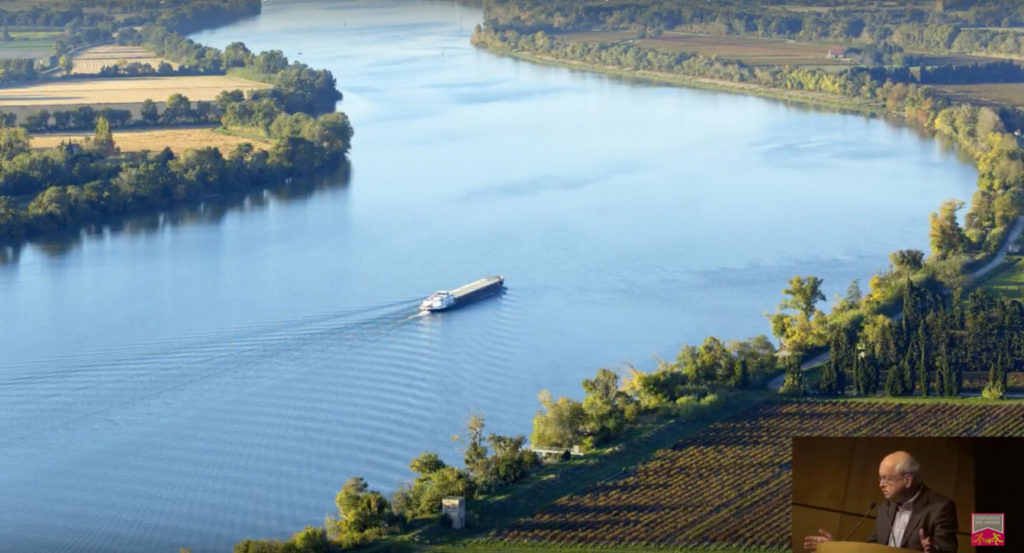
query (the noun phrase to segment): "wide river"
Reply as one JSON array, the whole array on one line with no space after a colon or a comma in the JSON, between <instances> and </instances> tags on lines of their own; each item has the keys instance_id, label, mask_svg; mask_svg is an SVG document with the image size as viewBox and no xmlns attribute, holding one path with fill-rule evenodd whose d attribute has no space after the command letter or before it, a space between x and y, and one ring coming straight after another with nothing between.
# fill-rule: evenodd
<instances>
[{"instance_id":1,"label":"wide river","mask_svg":"<svg viewBox=\"0 0 1024 553\"><path fill-rule=\"evenodd\" d=\"M481 11L451 4L408 1L271 0L260 16L192 37L217 48L241 40L254 50L280 49L291 58L334 71L355 130L350 179L337 177L305 191L255 195L244 202L131 219L105 231L0 251L0 551L225 551L243 537L285 537L308 524L321 525L343 481L358 474L387 494L411 476L406 463L426 449L459 464L458 434L472 411L485 415L488 431L529 434L539 389L581 397L580 381L602 366L652 368L652 353L671 359L683 343L698 343L710 334L737 339L770 332L762 312L774 309L790 276L823 276L828 297L886 267L888 253L901 248L927 249L928 215L947 197L970 198L977 172L933 140L876 119L797 108L759 98L634 83L523 62L473 49L468 40ZM417 317L417 301L430 292L496 273L506 277L507 292L463 310Z\"/></svg>"}]
</instances>

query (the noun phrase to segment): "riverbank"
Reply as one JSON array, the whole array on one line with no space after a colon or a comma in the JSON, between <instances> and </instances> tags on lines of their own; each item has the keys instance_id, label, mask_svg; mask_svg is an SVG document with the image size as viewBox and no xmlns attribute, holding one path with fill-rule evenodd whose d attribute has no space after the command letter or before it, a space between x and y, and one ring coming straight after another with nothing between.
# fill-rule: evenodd
<instances>
[{"instance_id":1,"label":"riverbank","mask_svg":"<svg viewBox=\"0 0 1024 553\"><path fill-rule=\"evenodd\" d=\"M680 86L691 88L756 96L846 112L877 116L894 116L879 103L829 94L797 89L780 89L753 84L716 79L683 76L673 73L644 70L632 70L614 66L594 64L539 55L529 52L495 48L487 46L478 46L491 53L549 66L599 73L629 80Z\"/></svg>"}]
</instances>

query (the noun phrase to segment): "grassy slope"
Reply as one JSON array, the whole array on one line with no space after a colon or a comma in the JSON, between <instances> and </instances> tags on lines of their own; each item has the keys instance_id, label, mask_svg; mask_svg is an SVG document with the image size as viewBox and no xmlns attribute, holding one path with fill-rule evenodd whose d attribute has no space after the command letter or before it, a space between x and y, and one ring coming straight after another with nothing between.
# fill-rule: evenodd
<instances>
[{"instance_id":1,"label":"grassy slope","mask_svg":"<svg viewBox=\"0 0 1024 553\"><path fill-rule=\"evenodd\" d=\"M680 440L698 432L714 422L734 416L760 403L777 399L775 392L742 392L727 397L724 404L702 420L690 421L674 419L646 423L631 431L615 444L593 453L549 466L500 494L469 501L468 509L471 513L471 527L462 531L449 530L432 523L418 526L402 535L383 540L359 551L419 551L428 546L439 546L428 550L447 551L471 551L566 550L565 546L535 546L512 545L490 540L485 536L488 531L507 526L518 519L531 516L539 509L564 496L580 492L600 481L619 477L623 472L651 457L657 450L669 447ZM664 551L664 548L622 547L623 552ZM699 548L692 551L708 552L716 549ZM720 550L729 553L733 550Z\"/></svg>"},{"instance_id":2,"label":"grassy slope","mask_svg":"<svg viewBox=\"0 0 1024 553\"><path fill-rule=\"evenodd\" d=\"M981 287L994 294L1009 298L1020 298L1022 288L1024 288L1024 258L1015 256L1008 256L1000 269L994 271L986 278L982 282Z\"/></svg>"}]
</instances>

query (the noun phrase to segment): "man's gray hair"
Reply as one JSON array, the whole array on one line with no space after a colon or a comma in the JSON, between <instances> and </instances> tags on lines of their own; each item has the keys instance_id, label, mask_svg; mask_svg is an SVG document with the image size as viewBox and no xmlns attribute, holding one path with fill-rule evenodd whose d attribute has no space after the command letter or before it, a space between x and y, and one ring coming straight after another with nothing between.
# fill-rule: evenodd
<instances>
[{"instance_id":1,"label":"man's gray hair","mask_svg":"<svg viewBox=\"0 0 1024 553\"><path fill-rule=\"evenodd\" d=\"M911 474L917 478L921 468L919 462L913 456L908 454L905 459L902 460L895 465L895 469L898 474Z\"/></svg>"}]
</instances>

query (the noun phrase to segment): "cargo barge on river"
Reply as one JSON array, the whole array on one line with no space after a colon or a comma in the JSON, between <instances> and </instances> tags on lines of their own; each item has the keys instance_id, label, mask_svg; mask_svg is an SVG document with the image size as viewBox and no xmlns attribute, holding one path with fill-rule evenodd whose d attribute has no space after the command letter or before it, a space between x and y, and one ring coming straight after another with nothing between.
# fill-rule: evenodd
<instances>
[{"instance_id":1,"label":"cargo barge on river","mask_svg":"<svg viewBox=\"0 0 1024 553\"><path fill-rule=\"evenodd\" d=\"M441 311L456 308L480 299L500 292L503 286L503 276L492 276L479 279L450 291L437 291L421 302L420 309L424 311Z\"/></svg>"}]
</instances>

